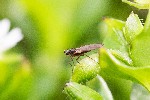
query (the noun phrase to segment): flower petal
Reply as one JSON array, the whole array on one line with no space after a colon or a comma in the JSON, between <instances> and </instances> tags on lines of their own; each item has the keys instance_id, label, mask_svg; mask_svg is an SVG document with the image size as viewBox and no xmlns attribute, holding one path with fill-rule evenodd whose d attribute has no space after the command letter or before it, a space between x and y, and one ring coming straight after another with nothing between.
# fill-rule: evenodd
<instances>
[{"instance_id":1,"label":"flower petal","mask_svg":"<svg viewBox=\"0 0 150 100\"><path fill-rule=\"evenodd\" d=\"M5 36L9 31L10 25L10 21L8 19L4 19L0 21L0 39L4 37L2 36Z\"/></svg>"},{"instance_id":2,"label":"flower petal","mask_svg":"<svg viewBox=\"0 0 150 100\"><path fill-rule=\"evenodd\" d=\"M0 52L3 52L15 46L23 37L23 36L20 29L18 28L14 28L16 29L11 30L8 34L1 39L0 40Z\"/></svg>"}]
</instances>

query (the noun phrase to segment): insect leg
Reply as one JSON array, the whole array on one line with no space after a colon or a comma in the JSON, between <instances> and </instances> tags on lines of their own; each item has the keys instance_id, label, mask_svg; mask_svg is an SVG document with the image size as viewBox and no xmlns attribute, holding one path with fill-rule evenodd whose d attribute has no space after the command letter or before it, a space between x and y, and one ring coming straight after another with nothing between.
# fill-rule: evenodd
<instances>
[{"instance_id":1,"label":"insect leg","mask_svg":"<svg viewBox=\"0 0 150 100\"><path fill-rule=\"evenodd\" d=\"M79 55L76 60L79 64L80 64L78 60L79 59L81 55Z\"/></svg>"},{"instance_id":2,"label":"insect leg","mask_svg":"<svg viewBox=\"0 0 150 100\"><path fill-rule=\"evenodd\" d=\"M72 65L69 61L70 66L72 66Z\"/></svg>"},{"instance_id":3,"label":"insect leg","mask_svg":"<svg viewBox=\"0 0 150 100\"><path fill-rule=\"evenodd\" d=\"M99 64L100 63L96 61L89 56L85 54L83 54L92 60Z\"/></svg>"},{"instance_id":4,"label":"insect leg","mask_svg":"<svg viewBox=\"0 0 150 100\"><path fill-rule=\"evenodd\" d=\"M75 66L74 60L73 59L71 55L70 56L70 57L72 61L74 66ZM72 66L70 62L69 64Z\"/></svg>"}]
</instances>

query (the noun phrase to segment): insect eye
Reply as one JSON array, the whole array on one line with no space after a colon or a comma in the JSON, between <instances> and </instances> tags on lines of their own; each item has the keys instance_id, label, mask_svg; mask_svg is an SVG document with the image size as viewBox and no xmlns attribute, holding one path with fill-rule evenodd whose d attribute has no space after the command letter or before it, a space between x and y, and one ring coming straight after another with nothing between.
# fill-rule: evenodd
<instances>
[{"instance_id":1,"label":"insect eye","mask_svg":"<svg viewBox=\"0 0 150 100\"><path fill-rule=\"evenodd\" d=\"M70 50L64 50L64 52L67 56L68 54L69 56Z\"/></svg>"},{"instance_id":2,"label":"insect eye","mask_svg":"<svg viewBox=\"0 0 150 100\"><path fill-rule=\"evenodd\" d=\"M68 50L64 50L64 53L68 52L66 51Z\"/></svg>"}]
</instances>

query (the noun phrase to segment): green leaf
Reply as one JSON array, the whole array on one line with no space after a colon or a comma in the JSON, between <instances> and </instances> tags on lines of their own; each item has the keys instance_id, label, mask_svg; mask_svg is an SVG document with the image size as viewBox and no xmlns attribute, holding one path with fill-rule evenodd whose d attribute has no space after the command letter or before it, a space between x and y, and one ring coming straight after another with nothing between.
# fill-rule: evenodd
<instances>
[{"instance_id":1,"label":"green leaf","mask_svg":"<svg viewBox=\"0 0 150 100\"><path fill-rule=\"evenodd\" d=\"M150 73L150 66L144 67L132 67L128 66L123 63L122 63L113 56L110 51L103 48L101 48L100 53L100 63L101 69L100 73L103 77L103 75L107 76L105 75L109 76L118 77L129 80L140 83L141 84L145 87L146 87L146 89L150 91L150 77L149 79Z\"/></svg>"},{"instance_id":2,"label":"green leaf","mask_svg":"<svg viewBox=\"0 0 150 100\"><path fill-rule=\"evenodd\" d=\"M149 100L150 96L149 90L148 92L144 87L139 84L133 84L132 89L131 96L131 100Z\"/></svg>"},{"instance_id":3,"label":"green leaf","mask_svg":"<svg viewBox=\"0 0 150 100\"><path fill-rule=\"evenodd\" d=\"M149 12L147 17L146 22L144 26L143 32L139 35L137 37L132 43L131 46L132 46L131 51L131 57L134 62L134 65L137 66L149 66L150 64L150 60L149 62L150 56L150 41L149 43L150 39L150 34L149 36L150 28L150 12Z\"/></svg>"},{"instance_id":4,"label":"green leaf","mask_svg":"<svg viewBox=\"0 0 150 100\"><path fill-rule=\"evenodd\" d=\"M134 0L134 2L133 2L126 0L122 0L122 2L129 4L131 6L133 6L140 9L149 9L150 2L148 1L150 0Z\"/></svg>"},{"instance_id":5,"label":"green leaf","mask_svg":"<svg viewBox=\"0 0 150 100\"><path fill-rule=\"evenodd\" d=\"M124 35L129 44L135 39L135 37L141 33L143 29L143 26L137 14L134 14L133 11L127 19L124 29Z\"/></svg>"},{"instance_id":6,"label":"green leaf","mask_svg":"<svg viewBox=\"0 0 150 100\"><path fill-rule=\"evenodd\" d=\"M118 20L110 18L105 18L104 21L105 24L106 22L107 30L106 29L105 34L107 34L103 42L105 48L106 47L107 49L111 49L111 50L116 57L123 62L127 64L132 65L132 61L129 56L129 46L127 42L124 37L123 32L122 30L125 25L125 22Z\"/></svg>"},{"instance_id":7,"label":"green leaf","mask_svg":"<svg viewBox=\"0 0 150 100\"><path fill-rule=\"evenodd\" d=\"M118 50L111 50L110 48L110 52L119 60L127 65L132 66L134 65L132 64L133 62L131 58L129 56L128 52L122 52Z\"/></svg>"},{"instance_id":8,"label":"green leaf","mask_svg":"<svg viewBox=\"0 0 150 100\"><path fill-rule=\"evenodd\" d=\"M80 83L84 83L94 78L99 73L100 67L98 63L98 54L94 54L90 56L83 59L78 63L76 65L73 70L73 75L72 73L71 81Z\"/></svg>"},{"instance_id":9,"label":"green leaf","mask_svg":"<svg viewBox=\"0 0 150 100\"><path fill-rule=\"evenodd\" d=\"M4 54L6 55L1 55L0 64L0 78L1 76L0 81L0 91L1 91L5 90L1 87L5 87L2 85L4 85L8 82L6 81L11 78L16 71L20 66L22 61L23 61L23 56L22 55L12 54Z\"/></svg>"},{"instance_id":10,"label":"green leaf","mask_svg":"<svg viewBox=\"0 0 150 100\"><path fill-rule=\"evenodd\" d=\"M100 96L102 96L104 100L113 100L113 97L111 92L108 86L107 85L107 84L103 78L101 76L97 75L97 77L92 80L88 82L87 81L87 86L88 86L96 91L100 94L102 95Z\"/></svg>"},{"instance_id":11,"label":"green leaf","mask_svg":"<svg viewBox=\"0 0 150 100\"><path fill-rule=\"evenodd\" d=\"M148 0L134 0L134 2L142 4L150 4L150 1Z\"/></svg>"},{"instance_id":12,"label":"green leaf","mask_svg":"<svg viewBox=\"0 0 150 100\"><path fill-rule=\"evenodd\" d=\"M121 97L121 100L130 100L130 96L132 88L132 82L129 80L128 80L121 78L111 76L107 75L106 77L106 75L102 77L105 79L105 80L113 96L114 100L120 100Z\"/></svg>"},{"instance_id":13,"label":"green leaf","mask_svg":"<svg viewBox=\"0 0 150 100\"><path fill-rule=\"evenodd\" d=\"M18 56L15 57L13 54L13 56L9 55L11 56L5 58L4 60L7 60L4 63L7 65L1 66L0 67L2 67L7 68L8 72L6 73L10 76L4 78L7 78L5 79L6 81L4 85L1 85L4 87L1 87L0 92L0 99L3 100L8 100L12 98L14 98L20 100L25 99L26 97L27 94L28 96L31 87L32 81L31 70L30 66L31 67L28 61L29 60L23 59L22 55L20 58L20 60ZM19 64L12 64L17 62L17 58L19 60L18 63ZM18 67L17 68L17 69L14 68ZM20 96L15 96L18 95ZM0 64L1 65L1 61ZM6 64L7 62L8 64ZM7 61L8 60L10 61ZM13 70L15 71L12 71Z\"/></svg>"},{"instance_id":14,"label":"green leaf","mask_svg":"<svg viewBox=\"0 0 150 100\"><path fill-rule=\"evenodd\" d=\"M65 89L64 87L64 91L71 99L76 100L102 100L102 96L100 96L100 94L86 86L73 82L69 82L71 83L67 83Z\"/></svg>"},{"instance_id":15,"label":"green leaf","mask_svg":"<svg viewBox=\"0 0 150 100\"><path fill-rule=\"evenodd\" d=\"M150 58L150 36L148 32L145 34L146 33L142 33L136 38L137 39L133 41L132 44L131 53L131 57L134 62L134 66L146 66L150 65L150 60L149 62Z\"/></svg>"},{"instance_id":16,"label":"green leaf","mask_svg":"<svg viewBox=\"0 0 150 100\"><path fill-rule=\"evenodd\" d=\"M126 43L126 42L123 36L122 29L125 24L123 21L118 20L109 18L105 18L104 21L105 22L107 26L107 30L105 34L107 34L103 42L104 46L108 48L108 49L119 50L124 51L122 52L126 51L124 47L124 46Z\"/></svg>"}]
</instances>

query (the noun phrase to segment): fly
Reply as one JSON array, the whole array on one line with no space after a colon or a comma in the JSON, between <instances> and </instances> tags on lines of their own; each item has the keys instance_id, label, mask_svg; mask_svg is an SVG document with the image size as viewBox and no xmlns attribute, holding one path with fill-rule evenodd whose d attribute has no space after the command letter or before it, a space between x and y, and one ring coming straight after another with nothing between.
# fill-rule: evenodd
<instances>
[{"instance_id":1,"label":"fly","mask_svg":"<svg viewBox=\"0 0 150 100\"><path fill-rule=\"evenodd\" d=\"M104 45L102 44L92 44L88 45L82 46L78 48L74 48L66 50L64 50L64 53L67 55L71 56L71 60L72 58L73 57L78 56L78 58L76 59L79 64L78 60L80 56L84 56L84 54L91 51L92 50L94 50L102 47ZM87 55L86 54L86 56L87 56ZM88 57L89 57L89 56L88 55Z\"/></svg>"}]
</instances>

